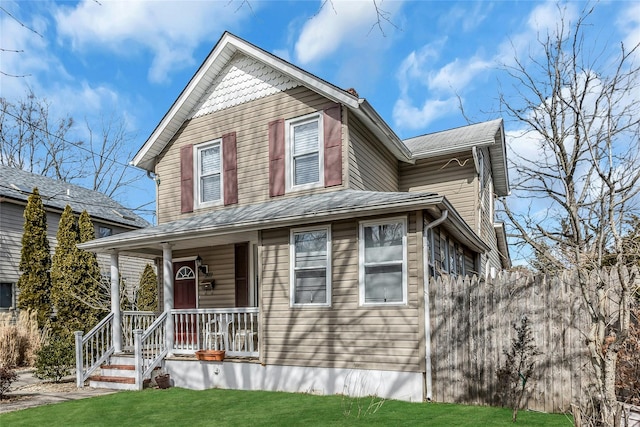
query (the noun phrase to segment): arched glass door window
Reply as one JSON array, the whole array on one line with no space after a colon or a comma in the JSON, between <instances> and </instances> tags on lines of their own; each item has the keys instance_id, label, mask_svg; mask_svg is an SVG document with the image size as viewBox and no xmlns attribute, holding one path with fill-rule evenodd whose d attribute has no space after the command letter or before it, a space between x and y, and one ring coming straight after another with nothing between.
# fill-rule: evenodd
<instances>
[{"instance_id":1,"label":"arched glass door window","mask_svg":"<svg viewBox=\"0 0 640 427\"><path fill-rule=\"evenodd\" d=\"M177 271L176 276L176 280L182 280L195 279L195 273L193 269L187 266L183 266Z\"/></svg>"}]
</instances>

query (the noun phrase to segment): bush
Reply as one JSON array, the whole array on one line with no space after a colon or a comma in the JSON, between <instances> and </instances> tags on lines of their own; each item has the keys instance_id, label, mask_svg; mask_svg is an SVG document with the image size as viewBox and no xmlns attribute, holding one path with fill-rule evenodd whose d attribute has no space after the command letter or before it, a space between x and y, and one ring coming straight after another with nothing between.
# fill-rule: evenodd
<instances>
[{"instance_id":1,"label":"bush","mask_svg":"<svg viewBox=\"0 0 640 427\"><path fill-rule=\"evenodd\" d=\"M72 370L75 366L75 353L73 337L64 338L57 336L53 336L48 344L44 345L37 353L36 360L36 369L34 375L38 378L51 380L57 383L61 381L64 377L71 374Z\"/></svg>"},{"instance_id":2,"label":"bush","mask_svg":"<svg viewBox=\"0 0 640 427\"><path fill-rule=\"evenodd\" d=\"M25 366L32 366L35 360L35 354L40 346L41 340L40 333L38 329L37 316L35 311L23 310L18 315L14 323L12 314L6 313L0 315L0 366L12 367Z\"/></svg>"},{"instance_id":3,"label":"bush","mask_svg":"<svg viewBox=\"0 0 640 427\"><path fill-rule=\"evenodd\" d=\"M508 406L512 408L512 420L515 424L517 420L517 414L526 391L527 382L532 376L534 372L535 358L539 353L534 343L534 339L532 333L529 320L526 316L522 316L520 325L513 325L517 336L512 339L511 347L509 351L504 351L506 358L505 364L497 370L498 386L503 398L503 406Z\"/></svg>"},{"instance_id":4,"label":"bush","mask_svg":"<svg viewBox=\"0 0 640 427\"><path fill-rule=\"evenodd\" d=\"M18 376L15 371L8 367L0 366L0 400L4 398L5 393L10 389L12 383L18 379Z\"/></svg>"}]
</instances>

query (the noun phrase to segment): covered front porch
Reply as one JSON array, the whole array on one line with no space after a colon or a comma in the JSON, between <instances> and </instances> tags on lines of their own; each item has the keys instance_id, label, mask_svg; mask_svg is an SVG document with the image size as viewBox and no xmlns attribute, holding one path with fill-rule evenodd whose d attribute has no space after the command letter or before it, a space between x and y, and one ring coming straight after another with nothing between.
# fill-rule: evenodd
<instances>
[{"instance_id":1,"label":"covered front porch","mask_svg":"<svg viewBox=\"0 0 640 427\"><path fill-rule=\"evenodd\" d=\"M243 308L213 309L175 309L162 313L126 311L122 313L121 322L116 322L114 312L108 315L86 335L76 331L76 357L77 387L84 387L85 381L101 367L109 364L111 356L132 354L134 376L132 383L135 389L142 389L145 379L150 377L153 370L162 365L166 357L182 355L191 356L191 360L196 360L194 355L197 350L207 349L224 350L227 357L243 360L257 359L259 355L259 334L258 323L259 309L255 307ZM117 346L118 336L121 341Z\"/></svg>"},{"instance_id":2,"label":"covered front porch","mask_svg":"<svg viewBox=\"0 0 640 427\"><path fill-rule=\"evenodd\" d=\"M166 357L175 357L194 360L197 350L224 350L226 358L248 361L259 359L259 326L258 289L256 233L243 232L218 238L214 237L182 239L173 242L147 243L136 247L128 246L125 251L111 250L110 277L111 312L87 334L76 332L76 362L78 387L82 387L87 379L106 366L119 364L113 362L116 356L129 355L136 377L132 379L136 389L141 389L145 379L149 378L153 370L164 366ZM158 269L158 311L121 311L120 254L135 255L152 259Z\"/></svg>"}]
</instances>

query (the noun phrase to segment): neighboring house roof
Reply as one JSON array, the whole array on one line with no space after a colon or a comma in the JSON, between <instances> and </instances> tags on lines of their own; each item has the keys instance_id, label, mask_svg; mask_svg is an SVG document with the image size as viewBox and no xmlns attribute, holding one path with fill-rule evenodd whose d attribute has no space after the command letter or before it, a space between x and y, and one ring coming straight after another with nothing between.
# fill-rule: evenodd
<instances>
[{"instance_id":1,"label":"neighboring house roof","mask_svg":"<svg viewBox=\"0 0 640 427\"><path fill-rule=\"evenodd\" d=\"M93 220L99 219L102 221L117 224L128 227L137 228L147 227L151 224L142 218L104 194L97 191L87 189L83 187L35 174L16 168L0 165L0 198L8 199L22 203L26 203L34 187L38 189L45 208L64 210L66 205L70 205L75 212L79 213L86 210Z\"/></svg>"},{"instance_id":2,"label":"neighboring house roof","mask_svg":"<svg viewBox=\"0 0 640 427\"><path fill-rule=\"evenodd\" d=\"M364 122L400 161L413 162L410 152L394 132L370 105L367 101L339 88L252 44L226 31L147 140L135 156L132 163L136 166L150 171L154 171L155 159L167 145L185 121L191 118L194 111L204 105L206 107L206 96L219 75L237 52L268 65L296 83L307 87L333 101L344 105Z\"/></svg>"},{"instance_id":3,"label":"neighboring house roof","mask_svg":"<svg viewBox=\"0 0 640 427\"><path fill-rule=\"evenodd\" d=\"M411 150L414 159L418 159L452 154L473 149L475 147L488 147L491 158L492 172L496 194L503 196L508 195L509 191L508 172L506 160L506 147L504 135L503 119L494 120L443 131L419 136L404 140L404 144Z\"/></svg>"},{"instance_id":4,"label":"neighboring house roof","mask_svg":"<svg viewBox=\"0 0 640 427\"><path fill-rule=\"evenodd\" d=\"M166 223L156 226L107 237L81 244L80 248L99 252L117 249L124 251L143 251L158 248L163 242L170 241L174 250L180 249L180 244L196 238L206 238L230 233L251 231L352 218L359 216L375 215L405 212L415 209L438 208L440 212L446 209L449 213L446 225L457 239L478 252L485 252L490 248L474 233L444 197L433 193L381 192L350 190L339 191L285 198L257 204L229 208Z\"/></svg>"}]
</instances>

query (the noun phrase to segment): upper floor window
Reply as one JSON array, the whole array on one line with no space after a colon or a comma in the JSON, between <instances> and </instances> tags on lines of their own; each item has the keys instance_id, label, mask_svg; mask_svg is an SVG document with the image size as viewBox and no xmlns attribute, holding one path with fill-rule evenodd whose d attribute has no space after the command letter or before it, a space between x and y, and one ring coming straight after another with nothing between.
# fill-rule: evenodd
<instances>
[{"instance_id":1,"label":"upper floor window","mask_svg":"<svg viewBox=\"0 0 640 427\"><path fill-rule=\"evenodd\" d=\"M290 120L285 122L287 157L287 188L295 190L320 186L324 186L324 140L322 114L316 113Z\"/></svg>"},{"instance_id":2,"label":"upper floor window","mask_svg":"<svg viewBox=\"0 0 640 427\"><path fill-rule=\"evenodd\" d=\"M222 201L221 146L221 140L211 142L195 146L196 154L195 158L197 175L195 181L198 206L214 204Z\"/></svg>"},{"instance_id":3,"label":"upper floor window","mask_svg":"<svg viewBox=\"0 0 640 427\"><path fill-rule=\"evenodd\" d=\"M297 230L292 230L290 246L291 272L291 305L331 305L331 286L330 249L331 243L329 227L311 229Z\"/></svg>"},{"instance_id":4,"label":"upper floor window","mask_svg":"<svg viewBox=\"0 0 640 427\"><path fill-rule=\"evenodd\" d=\"M108 227L100 226L98 228L98 236L99 238L111 236L112 234L112 228Z\"/></svg>"},{"instance_id":5,"label":"upper floor window","mask_svg":"<svg viewBox=\"0 0 640 427\"><path fill-rule=\"evenodd\" d=\"M381 304L406 304L407 300L406 218L394 218L381 221L368 221L360 223L360 237L359 241L360 249L360 303L366 305Z\"/></svg>"}]
</instances>

